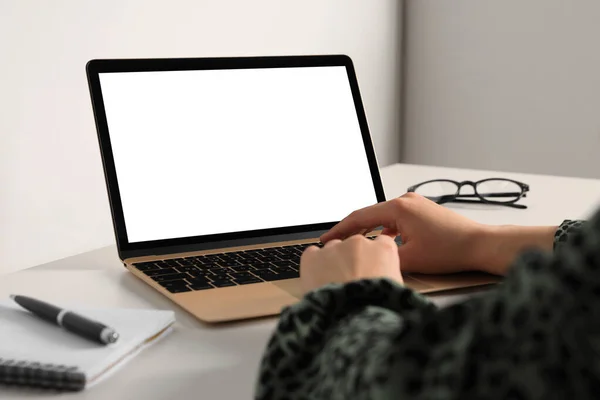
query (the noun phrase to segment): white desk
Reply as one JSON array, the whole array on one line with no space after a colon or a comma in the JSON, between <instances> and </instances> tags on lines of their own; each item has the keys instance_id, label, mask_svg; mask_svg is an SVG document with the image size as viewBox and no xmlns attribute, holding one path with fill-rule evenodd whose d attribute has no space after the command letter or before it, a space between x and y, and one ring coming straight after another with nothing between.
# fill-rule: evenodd
<instances>
[{"instance_id":1,"label":"white desk","mask_svg":"<svg viewBox=\"0 0 600 400\"><path fill-rule=\"evenodd\" d=\"M94 306L173 309L177 312L177 322L174 332L168 337L140 354L115 375L90 390L79 393L59 395L0 387L0 398L113 399L251 399L256 372L262 351L275 324L274 318L215 327L203 325L127 272L119 262L115 247L112 246L0 277L0 299L12 292ZM530 207L523 210L483 205L450 205L458 212L476 220L492 224L522 224L533 225L558 224L565 218L584 218L591 212L600 199L600 180L565 178L520 174L464 170L396 164L382 169L382 175L388 199L403 194L408 186L430 179L447 178L458 180L476 180L495 176L512 178L529 184L532 190L522 202ZM436 302L442 304L459 299L463 294L435 296Z\"/></svg>"}]
</instances>

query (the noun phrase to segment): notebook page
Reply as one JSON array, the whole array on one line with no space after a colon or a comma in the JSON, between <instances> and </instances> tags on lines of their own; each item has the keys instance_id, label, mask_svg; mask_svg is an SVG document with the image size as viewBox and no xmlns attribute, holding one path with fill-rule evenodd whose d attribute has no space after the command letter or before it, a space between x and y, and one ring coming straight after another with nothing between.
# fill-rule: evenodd
<instances>
[{"instance_id":1,"label":"notebook page","mask_svg":"<svg viewBox=\"0 0 600 400\"><path fill-rule=\"evenodd\" d=\"M128 361L132 359L138 354L146 348L152 345L160 340L172 332L173 328L172 327L168 327L150 340L143 343L129 353L125 355L122 359L118 360L116 365L110 366L108 370L103 371L99 371L99 375L90 376L86 384L86 388L89 388L103 381L119 371Z\"/></svg>"},{"instance_id":2,"label":"notebook page","mask_svg":"<svg viewBox=\"0 0 600 400\"><path fill-rule=\"evenodd\" d=\"M109 345L98 344L71 333L59 327L42 320L10 301L0 301L0 357L25 361L76 366L85 373L87 380L95 380L100 374L113 368L128 355L136 350L148 339L163 331L174 322L174 311L129 309L84 309L65 307L85 316L103 323L113 328L119 333L120 337L116 343Z\"/></svg>"}]
</instances>

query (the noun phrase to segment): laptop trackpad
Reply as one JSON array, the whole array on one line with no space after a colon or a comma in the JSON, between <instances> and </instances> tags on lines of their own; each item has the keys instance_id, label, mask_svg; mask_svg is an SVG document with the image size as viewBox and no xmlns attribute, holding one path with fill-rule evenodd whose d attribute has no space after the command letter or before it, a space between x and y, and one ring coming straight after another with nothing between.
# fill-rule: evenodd
<instances>
[{"instance_id":1,"label":"laptop trackpad","mask_svg":"<svg viewBox=\"0 0 600 400\"><path fill-rule=\"evenodd\" d=\"M488 274L479 272L463 272L454 274L438 275L412 274L405 274L404 278L406 286L411 288L421 293L428 293L465 288L475 287L493 284L500 282L502 278L498 276Z\"/></svg>"},{"instance_id":2,"label":"laptop trackpad","mask_svg":"<svg viewBox=\"0 0 600 400\"><path fill-rule=\"evenodd\" d=\"M175 295L175 301L182 307L202 321L209 323L215 323L277 315L283 307L291 305L299 301L302 295L298 278L282 281L260 283L192 292L187 292Z\"/></svg>"}]
</instances>

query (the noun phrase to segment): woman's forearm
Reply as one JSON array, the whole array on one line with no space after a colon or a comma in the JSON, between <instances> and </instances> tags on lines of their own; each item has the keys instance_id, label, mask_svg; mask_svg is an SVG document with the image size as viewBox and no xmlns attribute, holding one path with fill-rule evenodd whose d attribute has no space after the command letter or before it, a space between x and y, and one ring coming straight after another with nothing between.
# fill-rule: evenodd
<instances>
[{"instance_id":1,"label":"woman's forearm","mask_svg":"<svg viewBox=\"0 0 600 400\"><path fill-rule=\"evenodd\" d=\"M525 250L534 248L549 251L553 250L554 236L558 226L515 226L511 225L495 226L488 225L484 227L479 238L479 243L476 247L478 262L483 270L487 272L499 275L505 275L517 255Z\"/></svg>"}]
</instances>

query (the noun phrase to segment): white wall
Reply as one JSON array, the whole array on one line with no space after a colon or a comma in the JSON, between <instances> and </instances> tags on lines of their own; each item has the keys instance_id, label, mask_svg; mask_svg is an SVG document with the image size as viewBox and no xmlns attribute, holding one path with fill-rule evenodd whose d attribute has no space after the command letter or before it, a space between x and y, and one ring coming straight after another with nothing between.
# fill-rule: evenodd
<instances>
[{"instance_id":1,"label":"white wall","mask_svg":"<svg viewBox=\"0 0 600 400\"><path fill-rule=\"evenodd\" d=\"M114 243L112 229L84 69L85 63L92 58L127 57L168 57L345 53L354 59L378 157L382 166L399 160L399 139L397 134L399 102L399 38L400 6L398 0L309 0L297 1L265 0L159 0L62 0L46 1L24 0L1 0L0 8L0 159L0 273L20 269Z\"/></svg>"},{"instance_id":2,"label":"white wall","mask_svg":"<svg viewBox=\"0 0 600 400\"><path fill-rule=\"evenodd\" d=\"M403 162L578 176L600 178L600 2L596 0L407 0L405 32L405 104Z\"/></svg>"}]
</instances>

